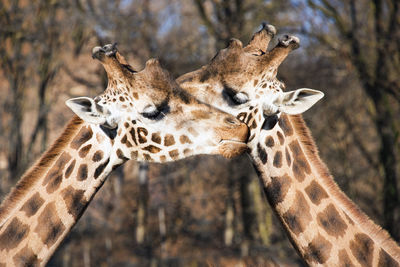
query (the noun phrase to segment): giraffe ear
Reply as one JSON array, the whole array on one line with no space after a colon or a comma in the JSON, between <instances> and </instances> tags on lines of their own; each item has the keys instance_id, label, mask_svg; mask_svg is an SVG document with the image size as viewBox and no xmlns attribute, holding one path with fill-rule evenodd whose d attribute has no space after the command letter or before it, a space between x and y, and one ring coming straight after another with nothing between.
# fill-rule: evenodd
<instances>
[{"instance_id":1,"label":"giraffe ear","mask_svg":"<svg viewBox=\"0 0 400 267\"><path fill-rule=\"evenodd\" d=\"M324 96L324 93L320 91L306 88L302 88L294 91L284 92L282 96L278 97L274 102L278 109L278 111L286 113L292 115L300 114L304 112L310 108Z\"/></svg>"},{"instance_id":2,"label":"giraffe ear","mask_svg":"<svg viewBox=\"0 0 400 267\"><path fill-rule=\"evenodd\" d=\"M89 123L98 124L103 125L109 128L113 128L117 127L116 123L113 119L113 123L110 123L108 118L109 118L111 114L105 107L98 104L91 98L87 97L79 97L77 98L73 98L66 101L66 105L78 116L83 120Z\"/></svg>"}]
</instances>

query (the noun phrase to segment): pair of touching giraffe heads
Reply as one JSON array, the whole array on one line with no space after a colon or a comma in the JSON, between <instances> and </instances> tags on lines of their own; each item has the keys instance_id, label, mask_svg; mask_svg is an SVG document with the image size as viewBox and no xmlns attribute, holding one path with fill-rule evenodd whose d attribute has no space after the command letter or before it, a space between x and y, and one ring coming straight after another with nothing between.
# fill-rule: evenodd
<instances>
[{"instance_id":1,"label":"pair of touching giraffe heads","mask_svg":"<svg viewBox=\"0 0 400 267\"><path fill-rule=\"evenodd\" d=\"M300 89L284 93L284 86L276 77L278 67L289 53L299 46L299 40L292 36L284 36L269 53L267 47L275 32L274 26L265 25L253 37L249 44L244 48L239 40L232 40L227 48L222 50L205 66L198 70L179 77L176 84L156 60L148 61L144 70L135 72L113 45L93 48L93 56L103 64L108 76L108 87L103 94L94 98L81 97L68 100L67 105L77 114L54 144L22 178L0 206L0 266L33 266L45 264L82 214L111 171L127 160L162 162L180 159L194 154L219 154L229 157L242 153L249 147L268 199L295 247L303 259L310 265L326 264L332 266L399 266L400 254L398 246L351 203L336 186L316 154L311 138L301 118L286 115L303 113L323 96L321 92L309 89ZM283 154L287 160L284 165Z\"/></svg>"},{"instance_id":2,"label":"pair of touching giraffe heads","mask_svg":"<svg viewBox=\"0 0 400 267\"><path fill-rule=\"evenodd\" d=\"M227 157L238 155L246 150L244 141L255 144L261 128L273 127L282 112L289 114L301 114L323 97L323 92L309 89L300 89L289 92L283 92L284 86L276 77L278 67L291 51L299 47L299 39L293 36L284 36L275 48L267 52L268 44L276 32L274 26L263 24L262 29L254 35L249 44L245 48L239 40L232 39L227 48L222 50L205 66L200 69L181 76L177 80L180 86L172 80L166 70L162 69L158 61L153 59L148 61L144 70L136 73L116 49L115 45L93 48L93 57L98 59L103 65L108 75L108 87L103 94L93 99L84 97L68 100L67 104L79 117L88 122L96 124L110 132L111 136L116 135L115 142L122 144L118 151L119 158L161 162L175 160L195 154L221 154ZM249 139L244 125L237 121L232 115L248 125L251 134ZM206 104L217 107L228 114L222 113Z\"/></svg>"},{"instance_id":3,"label":"pair of touching giraffe heads","mask_svg":"<svg viewBox=\"0 0 400 267\"><path fill-rule=\"evenodd\" d=\"M248 130L245 124L234 117L199 101L182 89L159 64L158 60L152 59L147 61L144 69L139 72L134 71L117 50L115 45L107 45L103 47L94 47L92 55L101 62L107 72L108 80L108 86L105 92L93 99L86 97L80 97L68 100L67 105L84 121L100 126L112 138L114 143L116 158L125 159L135 159L141 161L163 162L177 160L189 156L199 154L220 154L226 157L231 157L239 154L246 150L246 143L248 136Z\"/></svg>"}]
</instances>

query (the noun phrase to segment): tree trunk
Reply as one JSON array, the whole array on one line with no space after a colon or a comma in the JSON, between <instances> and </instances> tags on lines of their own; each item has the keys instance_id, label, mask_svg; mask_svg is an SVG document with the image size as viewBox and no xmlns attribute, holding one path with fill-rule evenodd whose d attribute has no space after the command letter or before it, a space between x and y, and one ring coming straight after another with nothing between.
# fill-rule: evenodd
<instances>
[{"instance_id":1,"label":"tree trunk","mask_svg":"<svg viewBox=\"0 0 400 267\"><path fill-rule=\"evenodd\" d=\"M11 105L11 114L13 114L13 118L12 118L9 136L9 145L8 164L8 168L10 180L14 181L19 178L23 168L23 165L21 160L23 151L23 142L21 130L21 126L23 117L22 104L23 94L21 88L20 82L14 79L12 86L13 98Z\"/></svg>"},{"instance_id":2,"label":"tree trunk","mask_svg":"<svg viewBox=\"0 0 400 267\"><path fill-rule=\"evenodd\" d=\"M139 168L139 172L138 176L139 180L139 189L138 204L137 219L136 240L139 244L143 244L145 240L146 225L147 219L148 200L149 196L148 187L148 163L140 163Z\"/></svg>"},{"instance_id":3,"label":"tree trunk","mask_svg":"<svg viewBox=\"0 0 400 267\"><path fill-rule=\"evenodd\" d=\"M399 205L399 194L397 184L396 155L396 136L393 125L394 119L391 110L387 95L383 94L382 96L376 99L373 99L376 110L376 119L375 123L381 143L380 153L379 156L382 167L384 179L383 190L383 200L384 228L389 231L393 238L399 241L400 239L400 232L398 228L398 222L396 219L396 213L398 213Z\"/></svg>"}]
</instances>

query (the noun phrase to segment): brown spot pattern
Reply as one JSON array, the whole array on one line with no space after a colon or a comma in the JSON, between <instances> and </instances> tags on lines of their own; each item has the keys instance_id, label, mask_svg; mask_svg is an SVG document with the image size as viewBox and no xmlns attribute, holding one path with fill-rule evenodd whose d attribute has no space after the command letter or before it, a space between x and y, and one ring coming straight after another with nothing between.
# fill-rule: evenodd
<instances>
[{"instance_id":1,"label":"brown spot pattern","mask_svg":"<svg viewBox=\"0 0 400 267\"><path fill-rule=\"evenodd\" d=\"M339 213L335 207L334 208L333 204L329 204L324 210L317 215L317 219L319 226L325 230L328 234L337 238L344 235L347 228L347 226L345 222L341 217Z\"/></svg>"},{"instance_id":2,"label":"brown spot pattern","mask_svg":"<svg viewBox=\"0 0 400 267\"><path fill-rule=\"evenodd\" d=\"M312 220L312 217L310 213L310 208L306 200L300 191L296 191L295 199L290 209L282 216L284 221L287 225L290 230L295 234L299 234L303 232Z\"/></svg>"},{"instance_id":3,"label":"brown spot pattern","mask_svg":"<svg viewBox=\"0 0 400 267\"><path fill-rule=\"evenodd\" d=\"M61 182L62 176L62 172L64 168L67 163L71 158L71 157L67 152L63 152L59 158L55 163L52 168L51 168L43 181L42 185L44 186L47 184L53 184L53 186L57 186L57 182ZM55 183L54 180L58 180Z\"/></svg>"},{"instance_id":4,"label":"brown spot pattern","mask_svg":"<svg viewBox=\"0 0 400 267\"><path fill-rule=\"evenodd\" d=\"M289 152L287 148L285 148L285 153L287 164L290 168L291 162L291 157Z\"/></svg>"},{"instance_id":5,"label":"brown spot pattern","mask_svg":"<svg viewBox=\"0 0 400 267\"><path fill-rule=\"evenodd\" d=\"M257 146L257 150L258 156L262 163L262 164L266 164L268 159L268 156L264 148L258 143Z\"/></svg>"},{"instance_id":6,"label":"brown spot pattern","mask_svg":"<svg viewBox=\"0 0 400 267\"><path fill-rule=\"evenodd\" d=\"M248 126L249 124L249 123L253 117L254 116L250 113L247 118L245 122Z\"/></svg>"},{"instance_id":7,"label":"brown spot pattern","mask_svg":"<svg viewBox=\"0 0 400 267\"><path fill-rule=\"evenodd\" d=\"M92 146L93 145L89 144L83 147L79 150L79 156L82 158L86 157L90 150Z\"/></svg>"},{"instance_id":8,"label":"brown spot pattern","mask_svg":"<svg viewBox=\"0 0 400 267\"><path fill-rule=\"evenodd\" d=\"M153 133L151 139L152 141L158 144L161 144L161 137L159 132L155 133Z\"/></svg>"},{"instance_id":9,"label":"brown spot pattern","mask_svg":"<svg viewBox=\"0 0 400 267\"><path fill-rule=\"evenodd\" d=\"M290 183L290 178L287 174L283 176L279 177L271 177L271 181L265 189L266 195L271 205L271 206L276 207L276 205L283 201L290 187L291 181Z\"/></svg>"},{"instance_id":10,"label":"brown spot pattern","mask_svg":"<svg viewBox=\"0 0 400 267\"><path fill-rule=\"evenodd\" d=\"M131 159L137 159L138 155L138 151L132 151L131 154Z\"/></svg>"},{"instance_id":11,"label":"brown spot pattern","mask_svg":"<svg viewBox=\"0 0 400 267\"><path fill-rule=\"evenodd\" d=\"M53 178L48 184L46 188L46 190L48 193L52 193L58 189L62 181L62 173L58 173L58 175Z\"/></svg>"},{"instance_id":12,"label":"brown spot pattern","mask_svg":"<svg viewBox=\"0 0 400 267\"><path fill-rule=\"evenodd\" d=\"M22 207L21 210L24 211L27 217L30 217L35 214L38 210L43 204L44 203L44 199L42 198L38 192L37 192L29 199L28 199Z\"/></svg>"},{"instance_id":13,"label":"brown spot pattern","mask_svg":"<svg viewBox=\"0 0 400 267\"><path fill-rule=\"evenodd\" d=\"M240 112L237 116L237 120L238 118L241 122L245 122L244 121L247 115L247 113L243 112L241 114Z\"/></svg>"},{"instance_id":14,"label":"brown spot pattern","mask_svg":"<svg viewBox=\"0 0 400 267\"><path fill-rule=\"evenodd\" d=\"M126 145L128 148L132 147L132 143L128 141L127 140Z\"/></svg>"},{"instance_id":15,"label":"brown spot pattern","mask_svg":"<svg viewBox=\"0 0 400 267\"><path fill-rule=\"evenodd\" d=\"M280 142L280 145L283 145L284 143L284 138L281 132L279 130L277 133L278 138Z\"/></svg>"},{"instance_id":16,"label":"brown spot pattern","mask_svg":"<svg viewBox=\"0 0 400 267\"><path fill-rule=\"evenodd\" d=\"M101 150L99 150L95 152L92 158L93 161L96 162L100 161L103 157L104 154L103 153Z\"/></svg>"},{"instance_id":17,"label":"brown spot pattern","mask_svg":"<svg viewBox=\"0 0 400 267\"><path fill-rule=\"evenodd\" d=\"M116 153L119 159L121 159L125 161L129 160L130 159L126 157L121 149L117 149Z\"/></svg>"},{"instance_id":18,"label":"brown spot pattern","mask_svg":"<svg viewBox=\"0 0 400 267\"><path fill-rule=\"evenodd\" d=\"M20 242L24 239L25 239L29 231L29 226L23 223L17 218L13 218L13 219L5 229L0 235L0 250L6 249L7 251L16 247L17 247Z\"/></svg>"},{"instance_id":19,"label":"brown spot pattern","mask_svg":"<svg viewBox=\"0 0 400 267\"><path fill-rule=\"evenodd\" d=\"M293 154L293 164L292 168L294 175L298 181L302 182L305 178L306 174L310 174L311 172L311 168L297 140L293 140L289 145L289 147Z\"/></svg>"},{"instance_id":20,"label":"brown spot pattern","mask_svg":"<svg viewBox=\"0 0 400 267\"><path fill-rule=\"evenodd\" d=\"M147 161L152 161L152 157L148 154L144 153L143 156L146 162Z\"/></svg>"},{"instance_id":21,"label":"brown spot pattern","mask_svg":"<svg viewBox=\"0 0 400 267\"><path fill-rule=\"evenodd\" d=\"M130 131L131 137L133 141L135 144L136 145L138 145L136 138L135 130L133 127Z\"/></svg>"},{"instance_id":22,"label":"brown spot pattern","mask_svg":"<svg viewBox=\"0 0 400 267\"><path fill-rule=\"evenodd\" d=\"M30 247L26 246L18 252L13 258L14 264L16 266L40 266L40 261L37 256Z\"/></svg>"},{"instance_id":23,"label":"brown spot pattern","mask_svg":"<svg viewBox=\"0 0 400 267\"><path fill-rule=\"evenodd\" d=\"M267 147L273 147L274 145L274 141L273 137L269 136L266 138L266 139L265 143Z\"/></svg>"},{"instance_id":24,"label":"brown spot pattern","mask_svg":"<svg viewBox=\"0 0 400 267\"><path fill-rule=\"evenodd\" d=\"M88 127L82 127L78 134L76 136L72 141L70 146L72 147L70 148L77 149L81 147L81 145L82 145L92 138L93 133L91 129Z\"/></svg>"},{"instance_id":25,"label":"brown spot pattern","mask_svg":"<svg viewBox=\"0 0 400 267\"><path fill-rule=\"evenodd\" d=\"M305 260L308 262L312 262L316 263L323 264L328 260L330 256L330 252L332 248L332 244L329 243L324 237L319 234L308 244L308 245L305 249Z\"/></svg>"},{"instance_id":26,"label":"brown spot pattern","mask_svg":"<svg viewBox=\"0 0 400 267\"><path fill-rule=\"evenodd\" d=\"M161 148L157 147L153 145L148 145L150 146L147 146L143 149L151 153L157 153L161 151Z\"/></svg>"},{"instance_id":27,"label":"brown spot pattern","mask_svg":"<svg viewBox=\"0 0 400 267\"><path fill-rule=\"evenodd\" d=\"M172 159L175 160L177 159L179 155L179 151L177 150L171 150L173 151L169 151L169 154Z\"/></svg>"},{"instance_id":28,"label":"brown spot pattern","mask_svg":"<svg viewBox=\"0 0 400 267\"><path fill-rule=\"evenodd\" d=\"M274 156L274 158L273 163L274 167L278 168L282 167L282 153L281 151L277 151Z\"/></svg>"},{"instance_id":29,"label":"brown spot pattern","mask_svg":"<svg viewBox=\"0 0 400 267\"><path fill-rule=\"evenodd\" d=\"M164 139L164 145L166 146L170 146L174 144L175 144L175 140L174 138L171 134L167 134Z\"/></svg>"},{"instance_id":30,"label":"brown spot pattern","mask_svg":"<svg viewBox=\"0 0 400 267\"><path fill-rule=\"evenodd\" d=\"M78 169L77 178L78 181L83 181L87 179L88 175L88 168L87 164L81 164Z\"/></svg>"},{"instance_id":31,"label":"brown spot pattern","mask_svg":"<svg viewBox=\"0 0 400 267\"><path fill-rule=\"evenodd\" d=\"M183 144L192 144L192 142L189 138L189 137L185 135L181 135L179 139L180 139L180 143Z\"/></svg>"},{"instance_id":32,"label":"brown spot pattern","mask_svg":"<svg viewBox=\"0 0 400 267\"><path fill-rule=\"evenodd\" d=\"M59 158L50 170L43 181L42 185L45 186L47 185L46 190L49 194L55 191L60 185L62 181L63 173L64 168L67 163L71 158L71 157L67 152L63 152Z\"/></svg>"},{"instance_id":33,"label":"brown spot pattern","mask_svg":"<svg viewBox=\"0 0 400 267\"><path fill-rule=\"evenodd\" d=\"M67 168L65 172L65 177L66 179L69 178L72 173L73 170L75 166L76 160L74 159Z\"/></svg>"},{"instance_id":34,"label":"brown spot pattern","mask_svg":"<svg viewBox=\"0 0 400 267\"><path fill-rule=\"evenodd\" d=\"M286 137L293 135L293 130L288 119L287 115L283 114L282 115L279 119L279 121L278 123L283 132Z\"/></svg>"},{"instance_id":35,"label":"brown spot pattern","mask_svg":"<svg viewBox=\"0 0 400 267\"><path fill-rule=\"evenodd\" d=\"M379 253L379 257L378 266L393 267L398 267L399 265L391 256L382 249L381 249Z\"/></svg>"},{"instance_id":36,"label":"brown spot pattern","mask_svg":"<svg viewBox=\"0 0 400 267\"><path fill-rule=\"evenodd\" d=\"M76 221L82 215L87 206L88 202L85 196L84 195L85 190L79 190L75 189L71 186L68 186L68 187L61 191L62 196L63 198L69 214L71 214L74 218Z\"/></svg>"},{"instance_id":37,"label":"brown spot pattern","mask_svg":"<svg viewBox=\"0 0 400 267\"><path fill-rule=\"evenodd\" d=\"M39 236L44 244L45 244L49 247L53 245L58 239L65 229L64 225L58 216L55 204L56 203L52 202L47 205L39 216L38 219L38 223L35 231Z\"/></svg>"},{"instance_id":38,"label":"brown spot pattern","mask_svg":"<svg viewBox=\"0 0 400 267\"><path fill-rule=\"evenodd\" d=\"M139 126L137 130L138 134L138 139L139 143L143 143L147 142L147 140L146 136L148 135L148 131L144 128L140 127Z\"/></svg>"},{"instance_id":39,"label":"brown spot pattern","mask_svg":"<svg viewBox=\"0 0 400 267\"><path fill-rule=\"evenodd\" d=\"M327 198L328 196L326 192L317 182L313 180L305 189L305 190L308 195L310 199L314 204L319 205L322 199Z\"/></svg>"},{"instance_id":40,"label":"brown spot pattern","mask_svg":"<svg viewBox=\"0 0 400 267\"><path fill-rule=\"evenodd\" d=\"M351 267L356 265L352 263L345 249L343 249L339 251L339 262L341 265L339 266L347 267Z\"/></svg>"},{"instance_id":41,"label":"brown spot pattern","mask_svg":"<svg viewBox=\"0 0 400 267\"><path fill-rule=\"evenodd\" d=\"M105 168L108 164L110 159L108 158L105 162L101 164L95 169L94 178L97 179L101 174L103 172Z\"/></svg>"},{"instance_id":42,"label":"brown spot pattern","mask_svg":"<svg viewBox=\"0 0 400 267\"><path fill-rule=\"evenodd\" d=\"M365 234L361 233L357 234L356 233L354 240L350 241L350 249L353 255L362 266L371 266L372 264L373 256L374 244L372 240Z\"/></svg>"}]
</instances>

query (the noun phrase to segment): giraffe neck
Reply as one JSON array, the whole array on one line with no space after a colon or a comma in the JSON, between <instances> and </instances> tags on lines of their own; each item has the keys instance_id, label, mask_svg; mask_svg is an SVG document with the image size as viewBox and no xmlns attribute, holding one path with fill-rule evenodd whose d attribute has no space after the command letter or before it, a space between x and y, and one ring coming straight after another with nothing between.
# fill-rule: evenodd
<instances>
[{"instance_id":1,"label":"giraffe neck","mask_svg":"<svg viewBox=\"0 0 400 267\"><path fill-rule=\"evenodd\" d=\"M112 159L110 160L112 144L111 140L98 126L91 126L83 122L78 117L74 117L70 122L63 133L54 144L42 157L21 179L0 207L0 265L12 266L29 265L45 265L58 246L80 217L97 191L101 187L112 168Z\"/></svg>"},{"instance_id":2,"label":"giraffe neck","mask_svg":"<svg viewBox=\"0 0 400 267\"><path fill-rule=\"evenodd\" d=\"M300 116L292 116L282 115L274 129L269 131L262 130L256 144L251 151L256 169L261 179L267 198L287 233L291 242L305 262L310 265L323 264L329 266L370 266L400 266L400 248L390 237L387 232L375 224L342 192L334 181L325 165L318 156L318 152L306 125Z\"/></svg>"}]
</instances>

